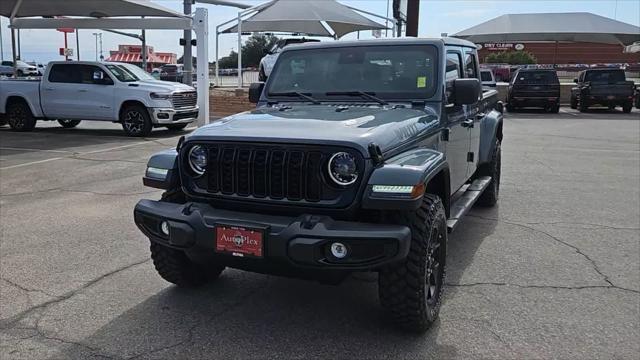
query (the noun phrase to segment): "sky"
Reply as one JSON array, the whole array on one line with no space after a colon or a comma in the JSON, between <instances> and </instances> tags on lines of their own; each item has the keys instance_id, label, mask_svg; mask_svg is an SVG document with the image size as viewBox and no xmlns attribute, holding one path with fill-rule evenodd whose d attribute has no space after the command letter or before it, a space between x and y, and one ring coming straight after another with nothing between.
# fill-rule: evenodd
<instances>
[{"instance_id":1,"label":"sky","mask_svg":"<svg viewBox=\"0 0 640 360\"><path fill-rule=\"evenodd\" d=\"M535 0L531 1L519 0L450 0L446 1L420 0L420 14L419 37L438 37L443 33L452 34L504 14L559 12L589 12L611 18L640 27L640 1L636 0ZM23 60L42 62L63 59L58 54L58 48L63 47L64 35L54 30L30 30L26 29L21 31L21 47ZM176 52L180 57L182 52L179 42L183 32L175 30L147 30L147 44L154 47L155 51ZM215 26L237 16L237 9L228 7L200 4L196 7L205 7L209 9L210 45L210 60L215 60ZM344 4L385 16L387 12L387 0L338 0ZM94 60L96 55L94 30L80 30L80 58L86 60ZM140 44L137 40L110 33L103 33L103 47L105 58L109 56L109 50L116 50L118 44ZM3 55L6 60L11 58L10 32L8 28L8 19L0 16L0 22L2 27ZM237 36L233 34L220 35L220 57L228 54L232 49L237 50ZM168 8L180 11L182 7L182 0L152 0ZM234 0L238 2L256 5L267 1L247 0ZM371 31L360 33L360 39L371 38ZM75 35L69 34L70 47L75 48ZM356 39L356 33L345 35L342 39Z\"/></svg>"}]
</instances>

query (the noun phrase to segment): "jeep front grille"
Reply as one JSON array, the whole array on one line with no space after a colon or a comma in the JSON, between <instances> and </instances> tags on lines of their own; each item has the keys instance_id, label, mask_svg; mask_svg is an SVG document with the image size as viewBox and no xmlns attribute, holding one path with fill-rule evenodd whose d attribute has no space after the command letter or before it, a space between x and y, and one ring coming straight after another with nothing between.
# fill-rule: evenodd
<instances>
[{"instance_id":1,"label":"jeep front grille","mask_svg":"<svg viewBox=\"0 0 640 360\"><path fill-rule=\"evenodd\" d=\"M174 108L180 108L195 107L197 103L197 93L194 91L187 92L180 92L172 94L172 103Z\"/></svg>"},{"instance_id":2,"label":"jeep front grille","mask_svg":"<svg viewBox=\"0 0 640 360\"><path fill-rule=\"evenodd\" d=\"M261 144L229 143L209 143L204 145L208 150L208 166L203 176L196 178L189 178L189 183L195 184L195 192L202 195L236 199L245 198L267 201L296 201L316 203L335 206L352 201L357 191L359 182L346 188L340 187L326 180L326 163L333 153L346 149L333 147L299 146L285 146ZM363 159L358 155L360 169L364 169Z\"/></svg>"}]
</instances>

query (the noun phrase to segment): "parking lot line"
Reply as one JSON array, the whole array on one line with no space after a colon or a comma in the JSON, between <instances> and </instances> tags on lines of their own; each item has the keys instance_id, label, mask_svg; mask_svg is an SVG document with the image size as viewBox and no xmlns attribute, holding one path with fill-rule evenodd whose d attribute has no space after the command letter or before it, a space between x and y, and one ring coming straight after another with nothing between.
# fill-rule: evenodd
<instances>
[{"instance_id":1,"label":"parking lot line","mask_svg":"<svg viewBox=\"0 0 640 360\"><path fill-rule=\"evenodd\" d=\"M134 143L105 149L101 149L82 153L76 153L68 151L48 150L27 149L19 148L0 148L1 149L13 150L36 151L47 151L65 153L70 153L70 156L52 158L8 166L4 167L0 167L0 170L6 170L39 164L58 160L68 158L72 156L80 156L112 151L118 150L145 144L150 143L150 141L143 141Z\"/></svg>"},{"instance_id":2,"label":"parking lot line","mask_svg":"<svg viewBox=\"0 0 640 360\"><path fill-rule=\"evenodd\" d=\"M62 153L73 153L72 151L56 150L41 149L27 148L7 147L0 147L0 150L19 151L43 152Z\"/></svg>"}]
</instances>

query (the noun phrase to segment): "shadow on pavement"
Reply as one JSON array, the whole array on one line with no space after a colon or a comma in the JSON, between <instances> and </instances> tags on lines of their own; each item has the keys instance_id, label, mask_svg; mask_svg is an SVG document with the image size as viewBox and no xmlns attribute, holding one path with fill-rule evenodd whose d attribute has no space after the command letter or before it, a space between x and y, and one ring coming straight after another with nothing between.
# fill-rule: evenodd
<instances>
[{"instance_id":1,"label":"shadow on pavement","mask_svg":"<svg viewBox=\"0 0 640 360\"><path fill-rule=\"evenodd\" d=\"M292 358L369 358L373 356L395 358L419 357L452 358L458 353L455 346L441 345L437 340L442 334L442 323L438 322L425 334L408 333L393 326L382 313L377 296L377 278L375 274L354 275L338 286L323 285L312 282L227 270L218 281L202 289L186 290L171 286L148 298L111 321L90 336L82 340L83 344L99 349L105 354L128 357L140 355L162 358ZM447 283L457 283L485 238L493 234L495 223L467 223L461 226L449 240L448 269ZM76 358L78 348L72 346L62 349L62 358ZM444 306L446 312L446 300L456 291L455 287L447 287ZM482 216L497 217L497 210L491 210Z\"/></svg>"}]
</instances>

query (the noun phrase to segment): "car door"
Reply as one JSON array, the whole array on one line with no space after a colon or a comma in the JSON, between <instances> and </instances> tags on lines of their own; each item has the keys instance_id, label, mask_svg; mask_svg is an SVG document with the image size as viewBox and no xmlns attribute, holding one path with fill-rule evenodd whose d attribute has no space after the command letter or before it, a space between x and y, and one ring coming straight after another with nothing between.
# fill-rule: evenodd
<instances>
[{"instance_id":1,"label":"car door","mask_svg":"<svg viewBox=\"0 0 640 360\"><path fill-rule=\"evenodd\" d=\"M95 120L113 120L114 108L114 81L110 75L100 67L95 65L80 65L80 82L77 86L75 105L78 113L75 117L79 119L88 118Z\"/></svg>"},{"instance_id":2,"label":"car door","mask_svg":"<svg viewBox=\"0 0 640 360\"><path fill-rule=\"evenodd\" d=\"M46 117L56 119L72 119L77 115L76 106L77 85L80 76L79 71L80 65L71 64L52 64L51 69L47 78L42 80L41 87L41 105Z\"/></svg>"},{"instance_id":3,"label":"car door","mask_svg":"<svg viewBox=\"0 0 640 360\"><path fill-rule=\"evenodd\" d=\"M450 185L452 194L456 192L467 180L467 153L469 149L469 130L466 123L467 119L466 110L464 106L455 104L453 86L456 79L463 78L462 67L462 54L460 49L456 47L449 47L447 50L446 59L445 82L446 86L445 91L445 110L447 114L448 141L447 146L447 159L449 163L450 173Z\"/></svg>"},{"instance_id":4,"label":"car door","mask_svg":"<svg viewBox=\"0 0 640 360\"><path fill-rule=\"evenodd\" d=\"M467 169L467 179L471 177L475 172L477 167L480 142L480 123L484 118L487 111L481 101L482 97L482 93L480 92L477 103L465 105L466 110L467 122L471 121L472 126L468 127L470 140L469 141L469 147L467 157L468 164ZM464 72L466 78L474 78L480 81L479 68L479 64L477 59L475 50L470 48L464 48Z\"/></svg>"}]
</instances>

